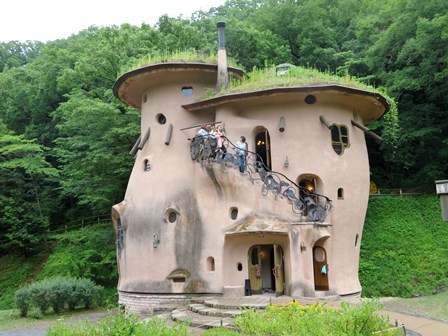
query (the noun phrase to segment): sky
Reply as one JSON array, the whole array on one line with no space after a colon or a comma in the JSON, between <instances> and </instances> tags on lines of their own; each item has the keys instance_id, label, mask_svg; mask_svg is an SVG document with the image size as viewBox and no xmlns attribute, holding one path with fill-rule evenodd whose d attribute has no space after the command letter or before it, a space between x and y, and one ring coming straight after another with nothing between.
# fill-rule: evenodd
<instances>
[{"instance_id":1,"label":"sky","mask_svg":"<svg viewBox=\"0 0 448 336\"><path fill-rule=\"evenodd\" d=\"M173 18L181 15L185 18L189 17L192 13L198 10L208 11L211 7L215 7L224 4L225 0L78 0L74 1L60 0L9 0L0 2L0 42L8 42L14 40L24 42L28 40L38 40L44 42L65 38L87 28L92 25L101 26L120 25L124 22L139 26L143 23L153 26L164 13Z\"/></svg>"}]
</instances>

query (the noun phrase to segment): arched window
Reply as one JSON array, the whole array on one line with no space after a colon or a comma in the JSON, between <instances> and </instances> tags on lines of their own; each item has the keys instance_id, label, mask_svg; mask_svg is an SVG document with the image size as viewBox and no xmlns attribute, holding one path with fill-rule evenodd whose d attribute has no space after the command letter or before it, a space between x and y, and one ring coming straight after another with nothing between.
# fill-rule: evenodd
<instances>
[{"instance_id":1,"label":"arched window","mask_svg":"<svg viewBox=\"0 0 448 336\"><path fill-rule=\"evenodd\" d=\"M210 256L210 257L207 258L207 271L212 272L216 271L215 270L215 262L214 258Z\"/></svg>"},{"instance_id":2,"label":"arched window","mask_svg":"<svg viewBox=\"0 0 448 336\"><path fill-rule=\"evenodd\" d=\"M330 126L331 136L332 146L334 150L338 155L342 155L344 151L344 149L349 147L349 139L348 130L347 126L334 124Z\"/></svg>"}]
</instances>

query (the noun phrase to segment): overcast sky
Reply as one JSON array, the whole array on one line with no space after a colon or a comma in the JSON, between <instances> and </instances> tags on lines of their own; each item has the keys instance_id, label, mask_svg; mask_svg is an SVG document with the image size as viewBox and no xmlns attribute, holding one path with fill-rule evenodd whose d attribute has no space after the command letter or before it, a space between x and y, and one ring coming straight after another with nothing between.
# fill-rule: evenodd
<instances>
[{"instance_id":1,"label":"overcast sky","mask_svg":"<svg viewBox=\"0 0 448 336\"><path fill-rule=\"evenodd\" d=\"M143 23L154 25L160 16L164 14L174 17L181 15L188 17L196 10L208 11L211 7L215 7L224 4L225 0L78 0L74 1L60 0L3 0L0 4L0 42L7 42L13 40L18 40L24 42L28 40L38 40L44 42L67 37L93 25L100 26L119 25L123 23L128 23L139 26Z\"/></svg>"}]
</instances>

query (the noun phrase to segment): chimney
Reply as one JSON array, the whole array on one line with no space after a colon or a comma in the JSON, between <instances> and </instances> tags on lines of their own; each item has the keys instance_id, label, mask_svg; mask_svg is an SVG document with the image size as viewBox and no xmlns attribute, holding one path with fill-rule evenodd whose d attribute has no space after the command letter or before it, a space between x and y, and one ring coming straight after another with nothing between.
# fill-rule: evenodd
<instances>
[{"instance_id":1,"label":"chimney","mask_svg":"<svg viewBox=\"0 0 448 336\"><path fill-rule=\"evenodd\" d=\"M218 34L218 40L219 44L218 53L218 72L216 90L219 92L222 88L227 89L229 86L229 81L227 65L227 59L225 45L224 32L225 22L217 22Z\"/></svg>"}]
</instances>

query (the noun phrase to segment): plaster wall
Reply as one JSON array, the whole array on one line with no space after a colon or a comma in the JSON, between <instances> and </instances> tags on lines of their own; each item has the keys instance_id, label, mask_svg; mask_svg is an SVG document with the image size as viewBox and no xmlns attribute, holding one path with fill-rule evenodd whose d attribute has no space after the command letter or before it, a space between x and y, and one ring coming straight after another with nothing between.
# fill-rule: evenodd
<instances>
[{"instance_id":1,"label":"plaster wall","mask_svg":"<svg viewBox=\"0 0 448 336\"><path fill-rule=\"evenodd\" d=\"M120 281L119 290L127 292L152 293L221 293L231 287L243 288L244 280L248 278L247 257L249 248L254 245L280 245L284 254L285 292L297 296L315 296L313 268L313 245L325 247L328 259L330 292L343 295L361 291L358 276L359 248L368 198L369 171L367 154L363 132L351 125L351 118L362 122L368 115L364 111L366 99L331 91L313 92L317 99L315 104L305 104L304 99L310 92L280 94L224 103L202 111L188 112L181 105L190 104L203 94L207 87L213 87L215 77L207 73L203 77L196 72L167 72L166 77L159 73L137 86L141 95L142 121L142 135L150 128L150 135L142 149L138 151L124 201L117 209L124 231L124 248L119 258ZM269 193L265 197L261 193L262 181L252 181L237 170L217 163L191 161L188 138L195 136L197 129L180 130L185 127L213 121L224 121L227 137L235 143L242 134L247 137L250 151L255 151L255 134L264 127L269 131L273 170L282 173L298 184L299 177L308 176L317 179L316 191L329 197L333 202L333 210L323 224L311 223L291 211L291 206L286 200ZM321 115L331 124L345 125L349 131L350 145L340 156L332 148L330 130L319 120ZM185 97L182 93L182 87L193 87L193 96ZM285 132L280 132L278 128L280 117L285 117ZM144 171L145 160L150 160L151 171ZM238 210L238 216L233 220L230 215L233 208ZM338 199L338 188L343 188L343 199ZM287 156L290 166L283 167ZM165 122L160 122L160 114L164 114ZM213 260L214 269L210 269L209 260ZM174 211L176 219L172 221L170 215ZM173 131L168 140L170 125ZM360 236L354 247L356 234Z\"/></svg>"}]
</instances>

